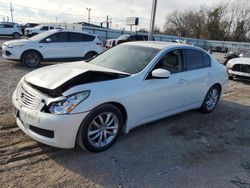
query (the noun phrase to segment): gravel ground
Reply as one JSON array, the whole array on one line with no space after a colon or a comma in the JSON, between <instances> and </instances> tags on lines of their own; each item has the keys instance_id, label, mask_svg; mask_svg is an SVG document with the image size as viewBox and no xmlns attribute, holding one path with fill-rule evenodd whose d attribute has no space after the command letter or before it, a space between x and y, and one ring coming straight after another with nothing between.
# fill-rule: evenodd
<instances>
[{"instance_id":1,"label":"gravel ground","mask_svg":"<svg viewBox=\"0 0 250 188\"><path fill-rule=\"evenodd\" d=\"M113 147L106 151L98 154L87 153L78 147L70 150L57 149L37 142L27 136L18 128L12 115L11 95L21 77L32 70L24 67L18 63L5 60L0 56L0 165L0 177L1 187L200 187L223 187L230 188L237 187L246 188L250 187L250 83L239 80L230 82L230 86L227 93L222 99L213 113L209 114L201 114L194 110L142 126L132 131L127 135L123 135ZM220 60L223 55L214 53Z\"/></svg>"}]
</instances>

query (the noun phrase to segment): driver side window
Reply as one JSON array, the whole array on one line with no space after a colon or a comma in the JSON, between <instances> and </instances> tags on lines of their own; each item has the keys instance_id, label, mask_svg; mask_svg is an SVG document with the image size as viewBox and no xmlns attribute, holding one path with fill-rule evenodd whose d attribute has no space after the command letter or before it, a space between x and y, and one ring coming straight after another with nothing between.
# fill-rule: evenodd
<instances>
[{"instance_id":1,"label":"driver side window","mask_svg":"<svg viewBox=\"0 0 250 188\"><path fill-rule=\"evenodd\" d=\"M159 68L167 70L172 74L180 72L184 71L183 70L183 64L182 51L180 50L174 50L165 54L159 61L156 65L154 69L158 69Z\"/></svg>"}]
</instances>

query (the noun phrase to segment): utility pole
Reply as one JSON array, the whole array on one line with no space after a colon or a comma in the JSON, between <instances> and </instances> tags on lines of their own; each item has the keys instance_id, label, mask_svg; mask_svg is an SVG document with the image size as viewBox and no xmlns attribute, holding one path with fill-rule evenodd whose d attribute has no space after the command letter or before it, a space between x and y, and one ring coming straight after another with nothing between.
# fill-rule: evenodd
<instances>
[{"instance_id":1,"label":"utility pole","mask_svg":"<svg viewBox=\"0 0 250 188\"><path fill-rule=\"evenodd\" d=\"M56 16L56 24L58 19Z\"/></svg>"},{"instance_id":2,"label":"utility pole","mask_svg":"<svg viewBox=\"0 0 250 188\"><path fill-rule=\"evenodd\" d=\"M91 8L86 8L88 12L88 23L90 23L91 17L90 19L90 14Z\"/></svg>"},{"instance_id":3,"label":"utility pole","mask_svg":"<svg viewBox=\"0 0 250 188\"><path fill-rule=\"evenodd\" d=\"M157 6L157 0L153 0L152 8L151 17L150 23L149 34L148 40L150 41L153 40L154 27L155 23L156 8Z\"/></svg>"},{"instance_id":4,"label":"utility pole","mask_svg":"<svg viewBox=\"0 0 250 188\"><path fill-rule=\"evenodd\" d=\"M109 27L109 16L107 14L106 20L106 24L108 25L106 25L108 29Z\"/></svg>"},{"instance_id":5,"label":"utility pole","mask_svg":"<svg viewBox=\"0 0 250 188\"><path fill-rule=\"evenodd\" d=\"M112 18L110 18L110 22L109 26L111 29L112 25Z\"/></svg>"},{"instance_id":6,"label":"utility pole","mask_svg":"<svg viewBox=\"0 0 250 188\"><path fill-rule=\"evenodd\" d=\"M12 7L12 0L10 3L10 9L12 22L14 22L13 19L13 13L14 9Z\"/></svg>"}]
</instances>

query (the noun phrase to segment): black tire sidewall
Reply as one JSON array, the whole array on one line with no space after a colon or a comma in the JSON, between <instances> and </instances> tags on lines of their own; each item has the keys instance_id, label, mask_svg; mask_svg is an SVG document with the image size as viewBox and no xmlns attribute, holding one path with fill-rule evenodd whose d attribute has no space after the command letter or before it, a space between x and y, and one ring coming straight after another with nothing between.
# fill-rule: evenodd
<instances>
[{"instance_id":1,"label":"black tire sidewall","mask_svg":"<svg viewBox=\"0 0 250 188\"><path fill-rule=\"evenodd\" d=\"M90 51L92 52L87 52L84 57L84 60L88 60L95 56L96 54L97 53Z\"/></svg>"},{"instance_id":2,"label":"black tire sidewall","mask_svg":"<svg viewBox=\"0 0 250 188\"><path fill-rule=\"evenodd\" d=\"M27 52L23 55L22 59L22 63L26 66L30 68L34 68L38 67L41 61L41 57L37 52L29 51L31 52ZM37 65L33 66L30 65L26 63L26 57L31 54L36 55L38 57L39 61Z\"/></svg>"},{"instance_id":3,"label":"black tire sidewall","mask_svg":"<svg viewBox=\"0 0 250 188\"><path fill-rule=\"evenodd\" d=\"M77 141L80 146L90 152L100 152L105 150L111 147L117 140L121 132L123 123L123 117L120 110L113 105L111 104L105 104L95 108L93 111L88 114L86 118L82 122L78 132ZM115 114L117 116L119 124L118 127L117 135L115 137L110 143L103 147L96 147L92 145L89 141L87 137L88 129L94 118L100 114L106 112L111 112Z\"/></svg>"},{"instance_id":4,"label":"black tire sidewall","mask_svg":"<svg viewBox=\"0 0 250 188\"><path fill-rule=\"evenodd\" d=\"M18 33L13 33L13 38L15 39L19 39L21 35ZM15 37L16 34L18 37Z\"/></svg>"}]
</instances>

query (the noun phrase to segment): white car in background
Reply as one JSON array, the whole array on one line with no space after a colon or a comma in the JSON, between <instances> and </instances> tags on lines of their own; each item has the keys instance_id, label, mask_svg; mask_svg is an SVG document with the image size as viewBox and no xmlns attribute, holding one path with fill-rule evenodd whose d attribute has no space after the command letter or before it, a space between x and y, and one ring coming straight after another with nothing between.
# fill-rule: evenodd
<instances>
[{"instance_id":1,"label":"white car in background","mask_svg":"<svg viewBox=\"0 0 250 188\"><path fill-rule=\"evenodd\" d=\"M206 113L213 111L217 103L227 87L228 79L226 68L205 51L199 48L187 45L162 42L132 42L119 45L110 49L87 62L82 61L49 66L33 71L22 78L13 94L12 100L17 124L26 134L43 143L60 148L73 148L76 143L87 150L93 152L99 152L105 150L114 144L121 132L127 133L132 129L140 125L191 109L198 109Z\"/></svg>"},{"instance_id":2,"label":"white car in background","mask_svg":"<svg viewBox=\"0 0 250 188\"><path fill-rule=\"evenodd\" d=\"M20 27L18 26L14 23L10 23L0 22L0 36L11 36L16 39L19 39L23 34Z\"/></svg>"},{"instance_id":3,"label":"white car in background","mask_svg":"<svg viewBox=\"0 0 250 188\"><path fill-rule=\"evenodd\" d=\"M250 58L245 57L241 57L239 58L235 58L228 61L226 66L227 66L228 69L229 79L233 80L233 79L238 77L243 78L243 77L248 78L250 78Z\"/></svg>"},{"instance_id":4,"label":"white car in background","mask_svg":"<svg viewBox=\"0 0 250 188\"><path fill-rule=\"evenodd\" d=\"M27 37L31 37L43 32L50 30L57 29L53 26L47 25L40 25L30 28L25 28L24 33Z\"/></svg>"},{"instance_id":5,"label":"white car in background","mask_svg":"<svg viewBox=\"0 0 250 188\"><path fill-rule=\"evenodd\" d=\"M89 59L103 51L102 43L96 35L89 34L81 31L65 30L52 30L42 33L28 39L14 40L3 43L2 48L2 53L3 57L10 60L21 61L25 65L29 67L37 67L41 61L55 61L68 59L69 60Z\"/></svg>"}]
</instances>

